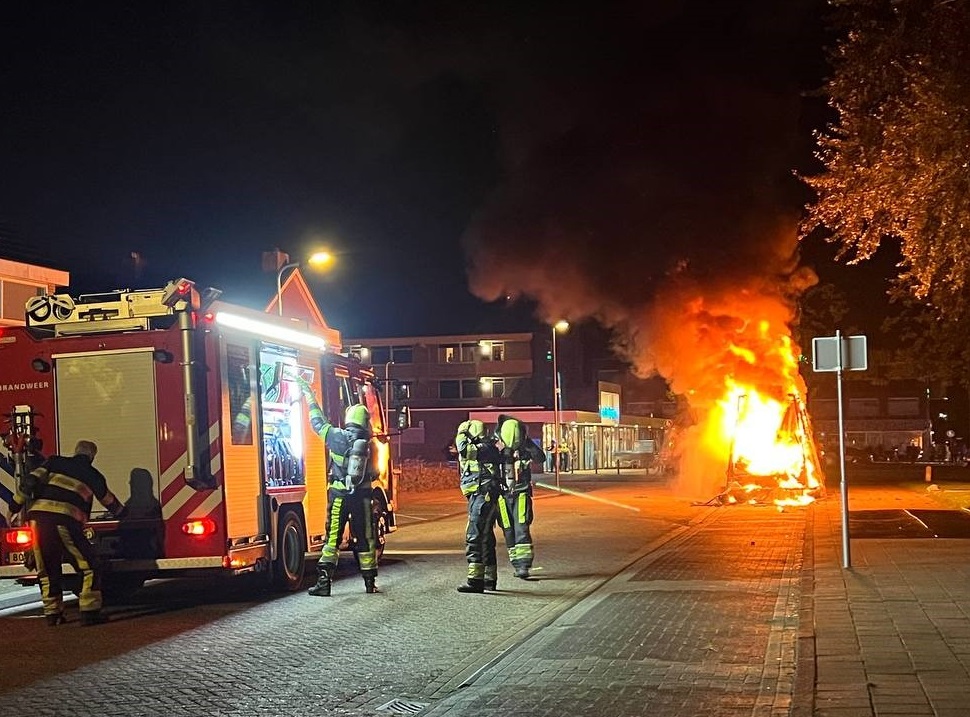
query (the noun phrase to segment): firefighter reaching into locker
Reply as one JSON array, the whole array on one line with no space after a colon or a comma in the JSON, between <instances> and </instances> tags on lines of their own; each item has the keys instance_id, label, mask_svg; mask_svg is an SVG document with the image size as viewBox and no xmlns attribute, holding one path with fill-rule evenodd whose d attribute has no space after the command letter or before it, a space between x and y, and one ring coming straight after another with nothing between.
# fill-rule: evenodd
<instances>
[{"instance_id":1,"label":"firefighter reaching into locker","mask_svg":"<svg viewBox=\"0 0 970 717\"><path fill-rule=\"evenodd\" d=\"M495 434L501 454L501 467L506 487L505 499L511 523L512 540L509 545L509 557L517 577L527 579L533 564L534 552L531 534L531 524L533 520L533 491L531 465L533 460L544 461L544 452L529 438L526 424L512 416L503 414L498 417Z\"/></svg>"},{"instance_id":2,"label":"firefighter reaching into locker","mask_svg":"<svg viewBox=\"0 0 970 717\"><path fill-rule=\"evenodd\" d=\"M94 546L83 536L82 527L89 520L94 497L117 519L125 516L125 508L108 489L105 478L92 464L97 452L96 444L85 439L77 442L73 457L52 456L23 480L14 497L16 509L26 505L29 524L35 536L34 551L41 591L44 613L49 626L65 623L62 581L62 563L66 560L72 564L82 579L78 605L83 626L99 624L108 621L102 613L101 572Z\"/></svg>"},{"instance_id":3,"label":"firefighter reaching into locker","mask_svg":"<svg viewBox=\"0 0 970 717\"><path fill-rule=\"evenodd\" d=\"M308 405L310 425L325 442L329 458L328 477L328 504L325 540L318 566L318 582L307 591L313 596L330 596L332 583L339 559L339 548L344 527L349 520L352 537L358 547L357 553L359 565L367 593L377 593L377 546L373 520L372 495L372 481L377 474L373 461L371 421L366 406L358 403L347 408L343 428L331 424L316 400L309 385L301 380L300 385Z\"/></svg>"},{"instance_id":4,"label":"firefighter reaching into locker","mask_svg":"<svg viewBox=\"0 0 970 717\"><path fill-rule=\"evenodd\" d=\"M481 593L487 590L497 590L496 538L493 530L497 521L505 533L511 528L503 493L503 488L498 464L500 456L493 437L487 435L483 422L479 420L468 420L459 425L455 441L458 454L460 482L461 491L468 501L468 519L466 529L466 555L468 570L466 582L456 589L462 593Z\"/></svg>"}]
</instances>

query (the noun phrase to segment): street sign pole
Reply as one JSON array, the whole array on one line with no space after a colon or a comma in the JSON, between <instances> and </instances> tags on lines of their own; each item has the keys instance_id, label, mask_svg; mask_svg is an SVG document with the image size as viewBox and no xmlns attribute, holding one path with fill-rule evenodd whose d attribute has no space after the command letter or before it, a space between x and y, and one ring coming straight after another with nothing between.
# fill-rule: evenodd
<instances>
[{"instance_id":1,"label":"street sign pole","mask_svg":"<svg viewBox=\"0 0 970 717\"><path fill-rule=\"evenodd\" d=\"M837 329L836 333L837 369L836 367L837 380L838 429L839 441L840 485L843 568L851 568L851 563L848 501L848 489L846 477L844 434L845 436L842 386L843 358L841 332Z\"/></svg>"},{"instance_id":2,"label":"street sign pole","mask_svg":"<svg viewBox=\"0 0 970 717\"><path fill-rule=\"evenodd\" d=\"M856 371L867 370L867 340L865 336L852 336L844 337L837 329L835 337L817 337L813 339L813 367L816 372L835 371L837 376L837 393L840 483L842 538L843 568L851 568L848 497L845 461L845 435L842 379L844 370Z\"/></svg>"}]
</instances>

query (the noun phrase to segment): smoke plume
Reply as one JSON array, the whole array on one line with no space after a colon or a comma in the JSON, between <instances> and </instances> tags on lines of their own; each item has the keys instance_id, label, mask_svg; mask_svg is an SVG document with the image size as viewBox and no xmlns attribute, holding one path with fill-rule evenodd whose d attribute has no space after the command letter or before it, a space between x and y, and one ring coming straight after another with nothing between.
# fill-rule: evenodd
<instances>
[{"instance_id":1,"label":"smoke plume","mask_svg":"<svg viewBox=\"0 0 970 717\"><path fill-rule=\"evenodd\" d=\"M678 449L693 462L681 464L681 475L694 493L724 482L723 456L705 456L701 429L729 381L751 383L782 400L793 387L801 389L790 332L796 297L816 280L811 270L799 266L796 227L802 199L790 171L799 163L799 96L794 87L778 81L770 56L779 49L771 41L743 62L718 59L721 43L679 56L679 65L668 58L661 68L638 65L644 73L625 71L591 85L578 78L570 93L551 92L547 83L515 96L542 98L549 112L510 107L502 130L509 135L506 181L479 213L464 236L472 291L487 302L507 296L533 299L544 321L594 319L614 330L617 351L642 375L660 374L687 403L686 420L698 427L682 435Z\"/></svg>"}]
</instances>

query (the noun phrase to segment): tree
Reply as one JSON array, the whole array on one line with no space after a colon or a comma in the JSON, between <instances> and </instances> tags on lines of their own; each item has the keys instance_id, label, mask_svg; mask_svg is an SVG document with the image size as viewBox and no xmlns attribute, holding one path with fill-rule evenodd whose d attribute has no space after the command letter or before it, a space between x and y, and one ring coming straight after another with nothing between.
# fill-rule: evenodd
<instances>
[{"instance_id":1,"label":"tree","mask_svg":"<svg viewBox=\"0 0 970 717\"><path fill-rule=\"evenodd\" d=\"M838 248L837 258L853 264L872 257L883 242L898 242L901 256L896 285L944 319L957 320L970 312L970 15L970 0L829 0L835 9L836 24L846 32L832 54L834 72L823 88L838 119L817 135L819 159L825 167L819 174L805 178L818 197L809 205L802 236L821 230Z\"/></svg>"},{"instance_id":2,"label":"tree","mask_svg":"<svg viewBox=\"0 0 970 717\"><path fill-rule=\"evenodd\" d=\"M813 338L821 336L832 336L838 328L846 329L842 323L849 311L848 300L844 293L832 284L818 284L806 290L799 300L794 336L804 356L811 356Z\"/></svg>"},{"instance_id":3,"label":"tree","mask_svg":"<svg viewBox=\"0 0 970 717\"><path fill-rule=\"evenodd\" d=\"M929 383L949 385L970 389L970 317L941 319L931 307L919 303L907 296L896 296L901 308L897 314L886 319L882 330L895 338L893 369L888 378L903 379L919 376Z\"/></svg>"}]
</instances>

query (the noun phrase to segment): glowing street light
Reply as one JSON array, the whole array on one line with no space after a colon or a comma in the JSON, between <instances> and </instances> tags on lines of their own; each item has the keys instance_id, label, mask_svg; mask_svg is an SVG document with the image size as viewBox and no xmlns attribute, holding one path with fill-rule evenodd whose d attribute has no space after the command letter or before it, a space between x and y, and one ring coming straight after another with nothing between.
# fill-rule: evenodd
<instances>
[{"instance_id":1,"label":"glowing street light","mask_svg":"<svg viewBox=\"0 0 970 717\"><path fill-rule=\"evenodd\" d=\"M277 280L277 300L279 316L283 317L282 292L282 282L284 273L289 269L301 266L303 262L297 261L284 264L278 271ZM325 268L333 263L334 259L333 255L329 252L325 251L319 251L312 254L307 258L306 263L311 266L317 268Z\"/></svg>"},{"instance_id":2,"label":"glowing street light","mask_svg":"<svg viewBox=\"0 0 970 717\"><path fill-rule=\"evenodd\" d=\"M558 369L557 352L557 333L565 333L569 328L569 323L563 319L552 325L552 358L554 405L555 441L554 466L557 490L560 486L560 463L562 435L561 430L561 389Z\"/></svg>"}]
</instances>

